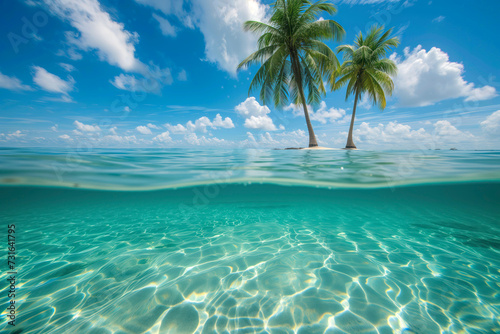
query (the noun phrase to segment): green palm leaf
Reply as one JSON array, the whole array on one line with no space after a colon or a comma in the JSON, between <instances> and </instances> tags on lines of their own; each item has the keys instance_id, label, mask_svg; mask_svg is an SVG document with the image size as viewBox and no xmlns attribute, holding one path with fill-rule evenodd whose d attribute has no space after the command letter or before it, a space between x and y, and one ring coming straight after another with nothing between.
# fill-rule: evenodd
<instances>
[{"instance_id":1,"label":"green palm leaf","mask_svg":"<svg viewBox=\"0 0 500 334\"><path fill-rule=\"evenodd\" d=\"M258 45L258 50L239 63L238 70L257 64L261 65L250 84L249 93L260 88L259 96L263 103L267 104L272 100L274 105L281 108L290 102L302 105L309 133L309 146L317 146L316 138L309 117L307 105L319 103L326 92L323 81L331 76L330 73L338 70L340 65L335 53L321 40L341 40L345 34L344 29L336 22L332 20L319 20L320 15L337 13L335 6L327 0L320 0L313 3L307 0L278 0L271 6L272 10L271 16L268 22L247 21L244 25L244 29L259 34Z\"/></svg>"},{"instance_id":2,"label":"green palm leaf","mask_svg":"<svg viewBox=\"0 0 500 334\"><path fill-rule=\"evenodd\" d=\"M394 62L386 57L391 48L399 46L399 41L397 37L391 37L392 29L385 31L383 27L379 27L375 25L368 32L366 36L361 33L358 34L353 45L342 45L337 48L337 53L343 53L343 63L339 70L330 72L329 83L333 90L337 90L346 85L346 101L351 95L355 96L354 106L349 131L346 148L356 148L353 141L353 127L358 100L364 95L368 96L369 100L375 105L376 104L383 110L386 106L386 95L392 95L394 87L393 82L391 78L397 74L397 67Z\"/></svg>"}]
</instances>

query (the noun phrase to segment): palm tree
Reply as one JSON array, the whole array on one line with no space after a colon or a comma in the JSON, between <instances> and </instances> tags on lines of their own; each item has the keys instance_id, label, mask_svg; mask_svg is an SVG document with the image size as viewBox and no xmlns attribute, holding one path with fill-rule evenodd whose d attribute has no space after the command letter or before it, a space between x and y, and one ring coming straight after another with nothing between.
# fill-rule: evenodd
<instances>
[{"instance_id":1,"label":"palm tree","mask_svg":"<svg viewBox=\"0 0 500 334\"><path fill-rule=\"evenodd\" d=\"M297 105L302 104L309 134L309 147L318 146L307 108L307 104L317 104L326 92L323 81L329 73L340 65L334 52L320 40L340 40L345 34L344 30L336 21L319 19L319 15L325 12L331 15L336 13L336 8L326 0L319 0L313 4L307 0L277 0L272 6L272 15L268 23L253 21L247 21L244 25L245 30L260 34L258 41L258 50L245 59L239 64L238 69L260 63L261 65L250 85L249 94L257 87L261 87L260 98L266 105L272 97L275 107L284 107L290 100ZM307 101L305 96L304 89L308 92Z\"/></svg>"},{"instance_id":2,"label":"palm tree","mask_svg":"<svg viewBox=\"0 0 500 334\"><path fill-rule=\"evenodd\" d=\"M337 48L338 53L343 52L343 56L344 62L337 72L333 72L329 80L332 90L336 90L347 84L346 101L351 94L355 94L354 104L348 136L346 149L355 149L356 147L353 141L353 128L355 117L357 103L363 94L367 94L373 105L378 104L382 111L386 105L386 94L391 96L394 86L391 76L395 76L397 72L397 67L393 60L385 58L391 47L397 47L399 44L399 38L390 36L392 29L383 32L383 27L373 26L365 38L360 31L355 41L355 45L342 45Z\"/></svg>"}]
</instances>

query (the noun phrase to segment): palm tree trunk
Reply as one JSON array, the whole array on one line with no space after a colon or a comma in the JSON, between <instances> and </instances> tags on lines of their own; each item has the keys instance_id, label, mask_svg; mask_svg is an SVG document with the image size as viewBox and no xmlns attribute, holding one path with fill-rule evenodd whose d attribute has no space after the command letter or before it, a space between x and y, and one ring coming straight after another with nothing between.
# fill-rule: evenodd
<instances>
[{"instance_id":1,"label":"palm tree trunk","mask_svg":"<svg viewBox=\"0 0 500 334\"><path fill-rule=\"evenodd\" d=\"M354 105L351 120L348 136L347 143L345 148L348 149L356 149L356 147L353 141L353 129L357 104L358 99L359 95L359 91L356 91Z\"/></svg>"},{"instance_id":2,"label":"palm tree trunk","mask_svg":"<svg viewBox=\"0 0 500 334\"><path fill-rule=\"evenodd\" d=\"M299 90L303 104L304 113L308 130L309 136L309 147L316 147L318 146L315 134L312 126L307 108L307 106L305 102L305 98L302 86L302 82L299 85Z\"/></svg>"},{"instance_id":3,"label":"palm tree trunk","mask_svg":"<svg viewBox=\"0 0 500 334\"><path fill-rule=\"evenodd\" d=\"M294 73L296 78L298 88L303 107L305 117L308 130L309 138L309 147L316 147L318 146L316 138L310 119L307 107L305 96L303 89L301 74L299 64L298 66L296 55L291 51L291 60L293 68Z\"/></svg>"}]
</instances>

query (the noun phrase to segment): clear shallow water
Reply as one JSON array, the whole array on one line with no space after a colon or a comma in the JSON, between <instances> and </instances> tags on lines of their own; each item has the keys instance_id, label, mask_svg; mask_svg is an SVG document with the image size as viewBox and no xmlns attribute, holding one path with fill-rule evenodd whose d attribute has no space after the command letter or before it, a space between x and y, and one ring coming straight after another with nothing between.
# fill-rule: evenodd
<instances>
[{"instance_id":1,"label":"clear shallow water","mask_svg":"<svg viewBox=\"0 0 500 334\"><path fill-rule=\"evenodd\" d=\"M479 180L500 180L500 151L353 151L345 150L321 151L252 149L218 150L204 150L170 149L166 150L140 149L121 150L117 149L90 149L84 148L76 150L46 149L0 148L0 184L52 185L114 190L145 190L198 185L202 183L261 182L328 187L392 187L398 185Z\"/></svg>"},{"instance_id":2,"label":"clear shallow water","mask_svg":"<svg viewBox=\"0 0 500 334\"><path fill-rule=\"evenodd\" d=\"M431 333L494 333L500 331L500 185L498 152L453 152L239 151L101 151L79 155L80 161L58 177L48 162L65 160L67 152L8 149L0 159L0 210L4 222L17 224L18 294L18 328L24 333ZM4 272L0 278L0 290L4 292L7 285ZM3 312L0 330L7 329ZM6 306L6 294L1 294L0 301ZM411 173L404 171L411 158Z\"/></svg>"}]
</instances>

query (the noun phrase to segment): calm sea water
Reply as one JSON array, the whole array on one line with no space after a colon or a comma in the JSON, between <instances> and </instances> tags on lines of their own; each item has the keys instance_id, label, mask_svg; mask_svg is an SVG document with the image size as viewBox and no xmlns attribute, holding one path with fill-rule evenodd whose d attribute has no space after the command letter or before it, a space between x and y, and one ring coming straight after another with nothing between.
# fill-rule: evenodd
<instances>
[{"instance_id":1,"label":"calm sea water","mask_svg":"<svg viewBox=\"0 0 500 334\"><path fill-rule=\"evenodd\" d=\"M8 327L4 306L1 315L0 331L22 333L355 333L500 333L500 151L387 151L169 150L101 150L0 149L0 236L6 245L7 224L16 224L16 328ZM0 303L7 307L7 275L2 262Z\"/></svg>"}]
</instances>

